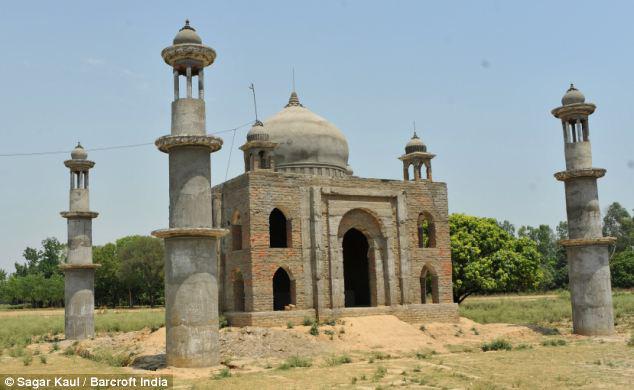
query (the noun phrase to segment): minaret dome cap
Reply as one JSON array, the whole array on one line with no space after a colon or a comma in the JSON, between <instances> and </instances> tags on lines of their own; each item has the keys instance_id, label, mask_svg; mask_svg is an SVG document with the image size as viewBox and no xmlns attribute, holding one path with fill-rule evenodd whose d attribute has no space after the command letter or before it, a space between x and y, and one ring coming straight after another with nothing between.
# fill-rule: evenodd
<instances>
[{"instance_id":1,"label":"minaret dome cap","mask_svg":"<svg viewBox=\"0 0 634 390\"><path fill-rule=\"evenodd\" d=\"M585 96L572 84L570 84L570 87L563 96L561 101L563 106L567 105L581 103L585 103Z\"/></svg>"},{"instance_id":2,"label":"minaret dome cap","mask_svg":"<svg viewBox=\"0 0 634 390\"><path fill-rule=\"evenodd\" d=\"M269 134L266 130L262 122L258 120L256 121L247 134L247 141L269 141Z\"/></svg>"},{"instance_id":3,"label":"minaret dome cap","mask_svg":"<svg viewBox=\"0 0 634 390\"><path fill-rule=\"evenodd\" d=\"M406 154L412 153L415 152L426 152L427 150L426 146L416 133L415 131L412 137L408 143L406 144L405 149Z\"/></svg>"},{"instance_id":4,"label":"minaret dome cap","mask_svg":"<svg viewBox=\"0 0 634 390\"><path fill-rule=\"evenodd\" d=\"M78 142L77 146L71 151L71 158L74 160L86 160L88 156L86 150L82 147L80 143Z\"/></svg>"},{"instance_id":5,"label":"minaret dome cap","mask_svg":"<svg viewBox=\"0 0 634 390\"><path fill-rule=\"evenodd\" d=\"M178 32L173 40L173 45L184 44L202 44L202 38L197 34L195 29L189 25L189 20L186 20L184 25Z\"/></svg>"}]
</instances>

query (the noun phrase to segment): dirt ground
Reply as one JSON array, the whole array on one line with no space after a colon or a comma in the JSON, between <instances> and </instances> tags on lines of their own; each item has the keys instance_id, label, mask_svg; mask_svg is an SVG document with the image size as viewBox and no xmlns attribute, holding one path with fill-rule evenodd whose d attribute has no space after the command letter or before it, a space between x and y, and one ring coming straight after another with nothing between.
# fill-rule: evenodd
<instances>
[{"instance_id":1,"label":"dirt ground","mask_svg":"<svg viewBox=\"0 0 634 390\"><path fill-rule=\"evenodd\" d=\"M405 386L409 388L605 388L628 388L634 381L634 348L626 346L629 335L623 334L605 338L590 338L574 335L546 335L544 329L508 324L479 324L463 317L458 324L435 323L423 325L406 323L393 316L371 316L340 319L333 325L320 325L318 336L309 335L309 326L297 326L290 328L222 328L220 350L223 365L206 369L179 369L165 366L165 327L153 332L148 329L136 332L104 334L77 344L67 341L59 342L59 351L51 352L52 344L43 343L30 345L30 350L49 354L47 365L36 362L25 368L20 359L7 356L0 357L0 372L80 372L112 372L172 374L177 388L243 389L314 388L378 388L388 386ZM130 367L113 367L80 357L82 350L93 354L105 349L131 355ZM512 351L481 352L481 344L499 338L507 339L516 348ZM294 356L310 359L311 367L282 370L278 368L284 360ZM542 341L550 339L566 340L563 346L542 346ZM347 364L333 363L329 358L346 354L351 359ZM218 377L219 372L229 367L230 377ZM77 351L71 357L62 353L67 347Z\"/></svg>"}]
</instances>

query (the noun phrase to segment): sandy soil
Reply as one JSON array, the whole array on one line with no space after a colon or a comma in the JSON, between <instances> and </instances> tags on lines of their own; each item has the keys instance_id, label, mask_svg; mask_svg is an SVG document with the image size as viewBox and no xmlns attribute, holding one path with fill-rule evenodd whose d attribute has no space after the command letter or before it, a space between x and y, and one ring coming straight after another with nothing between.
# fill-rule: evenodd
<instances>
[{"instance_id":1,"label":"sandy soil","mask_svg":"<svg viewBox=\"0 0 634 390\"><path fill-rule=\"evenodd\" d=\"M308 357L338 353L362 353L381 352L395 356L411 355L416 351L443 353L478 347L482 342L500 337L512 339L514 343L525 342L537 342L544 336L537 331L527 327L509 324L478 324L463 317L458 324L436 323L425 324L422 329L419 324L408 324L391 315L344 318L332 326L321 324L319 336L309 335L309 326L297 326L291 329L247 327L243 328L225 328L221 330L220 341L221 360L225 366L245 372L264 370L293 355ZM129 353L135 357L131 368L135 371L145 371L150 370L186 379L209 377L210 370L169 368L165 366L165 327L153 332L147 330L109 335L100 335L93 340L82 341L77 348L84 348L92 352L104 348ZM62 342L62 350L71 343Z\"/></svg>"}]
</instances>

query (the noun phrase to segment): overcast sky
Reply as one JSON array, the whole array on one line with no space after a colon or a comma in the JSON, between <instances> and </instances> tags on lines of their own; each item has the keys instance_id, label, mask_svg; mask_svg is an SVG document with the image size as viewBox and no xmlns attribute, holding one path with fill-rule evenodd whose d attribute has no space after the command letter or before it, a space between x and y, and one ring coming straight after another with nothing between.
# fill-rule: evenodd
<instances>
[{"instance_id":1,"label":"overcast sky","mask_svg":"<svg viewBox=\"0 0 634 390\"><path fill-rule=\"evenodd\" d=\"M387 2L353 1L266 1L257 2L133 1L84 2L18 1L0 3L0 75L0 154L70 150L79 139L88 148L147 143L169 132L172 72L159 56L187 18L218 55L215 65L206 71L207 132L227 129L254 120L249 84L255 82L261 116L266 118L285 106L291 87L291 70L294 66L301 103L337 125L348 138L351 165L358 176L398 179L402 177L401 155L415 119L422 139L437 156L433 161L434 180L448 183L450 211L509 220L518 225L554 224L565 219L564 186L553 178L553 172L565 169L561 125L550 113L572 81L599 108L589 121L595 166L609 170L598 186L603 211L613 200L634 209L634 130L634 102L633 2L557 1L506 2L502 1ZM93 224L94 244L103 244L125 235L146 233L168 225L168 169L166 156L152 146L89 152L96 165L91 174L91 209L101 213ZM49 235L66 241L66 222L58 213L68 208L68 173L63 164L67 154L0 158L0 267L11 271L26 246L38 246ZM219 183L243 172L241 146L248 128L238 131L233 146L231 133L224 134L224 149L212 155L212 182Z\"/></svg>"}]
</instances>

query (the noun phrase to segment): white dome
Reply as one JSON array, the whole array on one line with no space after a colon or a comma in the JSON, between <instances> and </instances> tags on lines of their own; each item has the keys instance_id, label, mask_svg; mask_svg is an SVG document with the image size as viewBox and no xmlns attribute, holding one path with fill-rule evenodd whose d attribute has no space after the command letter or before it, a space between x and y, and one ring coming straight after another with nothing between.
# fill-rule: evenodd
<instances>
[{"instance_id":1,"label":"white dome","mask_svg":"<svg viewBox=\"0 0 634 390\"><path fill-rule=\"evenodd\" d=\"M264 121L264 125L269 134L270 140L278 144L274 152L275 163L278 170L334 176L347 174L348 160L348 145L344 134L330 122L301 105L294 91L289 100L289 104L281 111Z\"/></svg>"}]
</instances>

